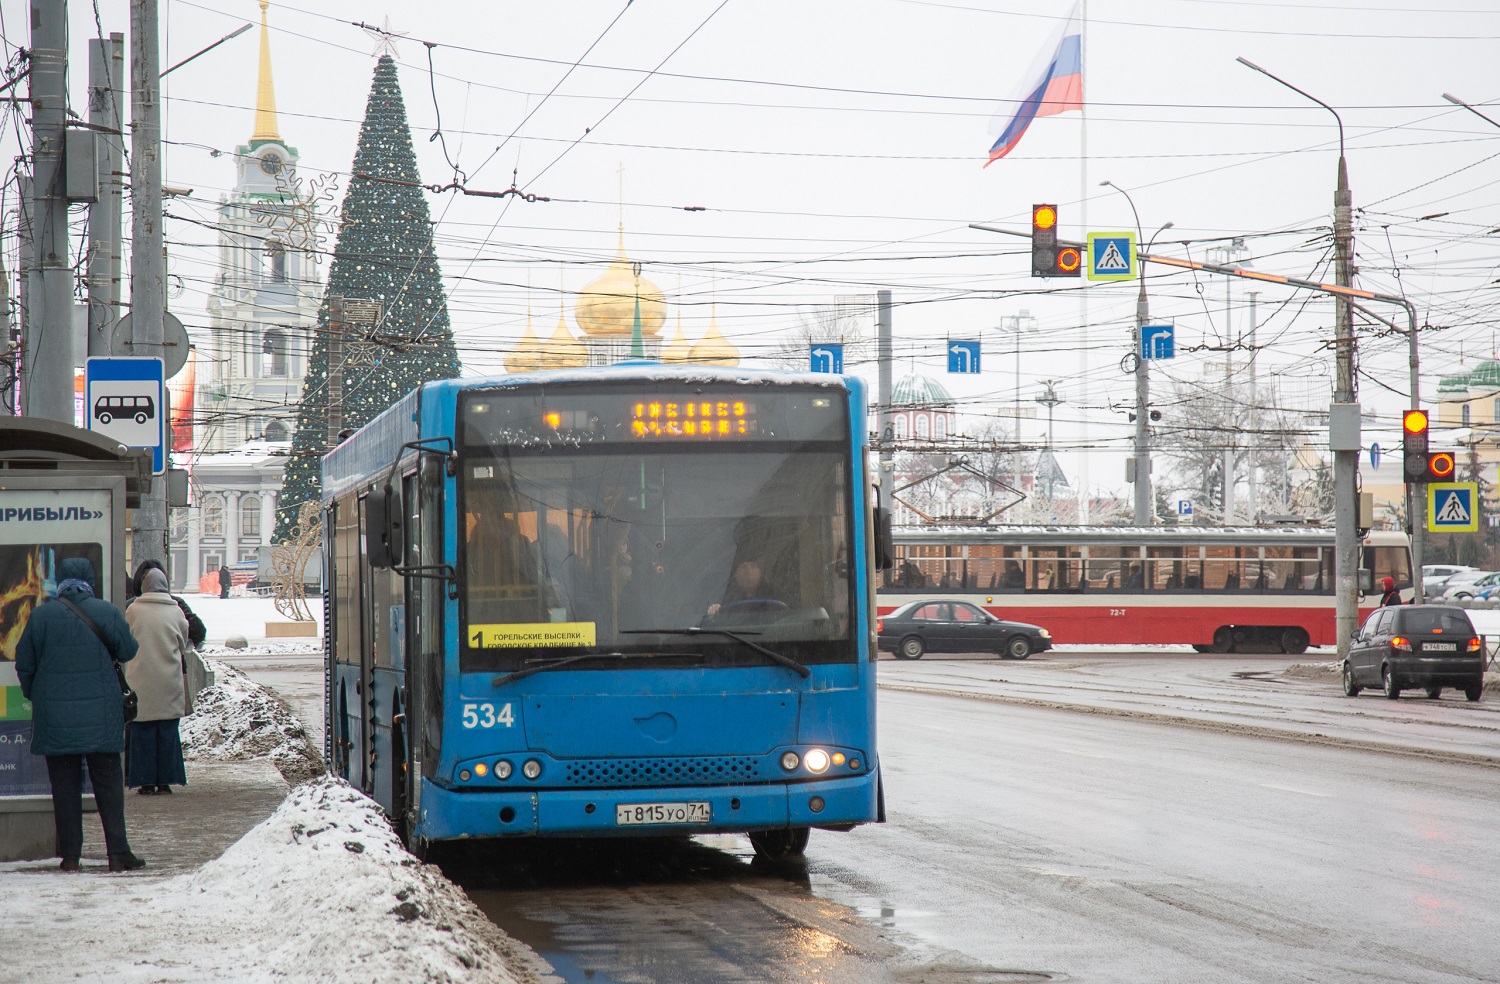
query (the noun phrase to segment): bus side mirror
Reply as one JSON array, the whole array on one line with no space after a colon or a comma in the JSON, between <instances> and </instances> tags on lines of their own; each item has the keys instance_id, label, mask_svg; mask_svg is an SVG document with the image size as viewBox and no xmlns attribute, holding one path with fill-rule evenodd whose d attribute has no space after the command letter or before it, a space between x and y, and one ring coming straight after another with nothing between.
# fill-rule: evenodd
<instances>
[{"instance_id":1,"label":"bus side mirror","mask_svg":"<svg viewBox=\"0 0 1500 984\"><path fill-rule=\"evenodd\" d=\"M876 569L882 571L890 570L894 566L893 555L892 517L890 511L877 505L874 509L874 557Z\"/></svg>"},{"instance_id":2,"label":"bus side mirror","mask_svg":"<svg viewBox=\"0 0 1500 984\"><path fill-rule=\"evenodd\" d=\"M400 566L404 558L404 538L402 526L402 506L400 494L386 485L372 491L364 497L364 536L367 562L374 568L387 568Z\"/></svg>"}]
</instances>

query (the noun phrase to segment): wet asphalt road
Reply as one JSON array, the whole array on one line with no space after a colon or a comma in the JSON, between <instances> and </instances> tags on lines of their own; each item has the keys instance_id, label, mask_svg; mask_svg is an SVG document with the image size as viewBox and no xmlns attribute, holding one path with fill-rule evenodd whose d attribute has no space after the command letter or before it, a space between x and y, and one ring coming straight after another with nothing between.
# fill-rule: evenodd
<instances>
[{"instance_id":1,"label":"wet asphalt road","mask_svg":"<svg viewBox=\"0 0 1500 984\"><path fill-rule=\"evenodd\" d=\"M1500 698L1470 705L1459 696L1343 699L1336 678L1288 679L1280 673L1292 657L1066 653L1035 656L1023 663L970 659L881 664L880 740L890 822L844 834L814 832L805 864L777 867L756 863L744 838L509 845L447 858L444 869L510 934L533 947L569 982L929 982L1440 982L1500 980Z\"/></svg>"}]
</instances>

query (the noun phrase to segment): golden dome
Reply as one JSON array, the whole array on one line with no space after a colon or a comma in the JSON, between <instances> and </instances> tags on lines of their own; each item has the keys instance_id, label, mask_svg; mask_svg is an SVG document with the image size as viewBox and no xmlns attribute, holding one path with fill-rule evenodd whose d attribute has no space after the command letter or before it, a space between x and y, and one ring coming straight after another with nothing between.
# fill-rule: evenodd
<instances>
[{"instance_id":1,"label":"golden dome","mask_svg":"<svg viewBox=\"0 0 1500 984\"><path fill-rule=\"evenodd\" d=\"M538 368L538 358L541 354L541 343L533 329L529 310L525 331L510 354L504 359L504 365L507 372L516 373L532 372Z\"/></svg>"},{"instance_id":2,"label":"golden dome","mask_svg":"<svg viewBox=\"0 0 1500 984\"><path fill-rule=\"evenodd\" d=\"M572 335L566 324L564 312L560 310L558 323L554 332L547 341L539 344L535 364L538 369L561 369L585 367L588 363L588 352L582 343Z\"/></svg>"},{"instance_id":3,"label":"golden dome","mask_svg":"<svg viewBox=\"0 0 1500 984\"><path fill-rule=\"evenodd\" d=\"M663 291L644 277L637 280L630 261L625 253L621 230L616 258L601 276L586 287L575 304L575 320L586 336L629 336L633 333L637 295L640 301L641 329L644 337L656 337L665 321L666 306Z\"/></svg>"},{"instance_id":4,"label":"golden dome","mask_svg":"<svg viewBox=\"0 0 1500 984\"><path fill-rule=\"evenodd\" d=\"M681 320L681 314L679 309L674 334L662 351L662 361L671 364L687 363L691 361L691 348L688 343L683 332Z\"/></svg>"},{"instance_id":5,"label":"golden dome","mask_svg":"<svg viewBox=\"0 0 1500 984\"><path fill-rule=\"evenodd\" d=\"M711 319L710 327L702 339L691 347L689 354L689 361L695 364L734 367L739 364L739 351L721 332L717 325L716 314Z\"/></svg>"}]
</instances>

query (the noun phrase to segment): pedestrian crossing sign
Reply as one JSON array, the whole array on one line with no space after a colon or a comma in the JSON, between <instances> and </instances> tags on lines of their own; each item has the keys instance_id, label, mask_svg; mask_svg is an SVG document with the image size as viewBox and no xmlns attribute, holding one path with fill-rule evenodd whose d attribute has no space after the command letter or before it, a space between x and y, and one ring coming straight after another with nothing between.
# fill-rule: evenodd
<instances>
[{"instance_id":1,"label":"pedestrian crossing sign","mask_svg":"<svg viewBox=\"0 0 1500 984\"><path fill-rule=\"evenodd\" d=\"M1478 485L1472 482L1428 484L1428 531L1443 533L1474 532L1478 531Z\"/></svg>"},{"instance_id":2,"label":"pedestrian crossing sign","mask_svg":"<svg viewBox=\"0 0 1500 984\"><path fill-rule=\"evenodd\" d=\"M1088 280L1128 280L1137 277L1137 262L1135 234L1127 232L1089 232L1088 237Z\"/></svg>"}]
</instances>

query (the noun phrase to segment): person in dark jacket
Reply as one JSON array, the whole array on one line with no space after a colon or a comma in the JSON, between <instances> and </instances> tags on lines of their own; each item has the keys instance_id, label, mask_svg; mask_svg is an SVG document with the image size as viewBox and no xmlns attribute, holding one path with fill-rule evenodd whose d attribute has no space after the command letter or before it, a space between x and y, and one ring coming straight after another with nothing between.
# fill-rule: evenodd
<instances>
[{"instance_id":1,"label":"person in dark jacket","mask_svg":"<svg viewBox=\"0 0 1500 984\"><path fill-rule=\"evenodd\" d=\"M1381 607L1390 606L1398 606L1404 603L1400 591L1396 589L1393 577L1387 576L1382 579L1383 596L1380 603Z\"/></svg>"},{"instance_id":2,"label":"person in dark jacket","mask_svg":"<svg viewBox=\"0 0 1500 984\"><path fill-rule=\"evenodd\" d=\"M182 612L187 622L190 641L194 649L201 649L206 639L206 627L202 620L193 612L184 599L176 595L171 595L172 599ZM154 559L148 559L141 562L129 583L127 594L127 606L145 591L142 584L146 572L153 569L166 573L164 566Z\"/></svg>"},{"instance_id":3,"label":"person in dark jacket","mask_svg":"<svg viewBox=\"0 0 1500 984\"><path fill-rule=\"evenodd\" d=\"M52 793L57 843L63 871L79 870L83 840L82 819L83 768L86 762L104 831L110 872L141 869L146 863L130 851L125 824L123 772L124 727L122 697L113 661L124 663L134 658L138 647L120 610L95 595L93 567L86 558L67 558L59 566L58 598L72 603L92 620L106 641L102 641L62 600L50 599L32 610L16 648L16 667L22 693L33 704L32 754L46 756Z\"/></svg>"},{"instance_id":4,"label":"person in dark jacket","mask_svg":"<svg viewBox=\"0 0 1500 984\"><path fill-rule=\"evenodd\" d=\"M230 589L232 585L232 575L227 566L221 566L218 572L218 578L220 589L220 595L221 599L228 599L230 595Z\"/></svg>"}]
</instances>

